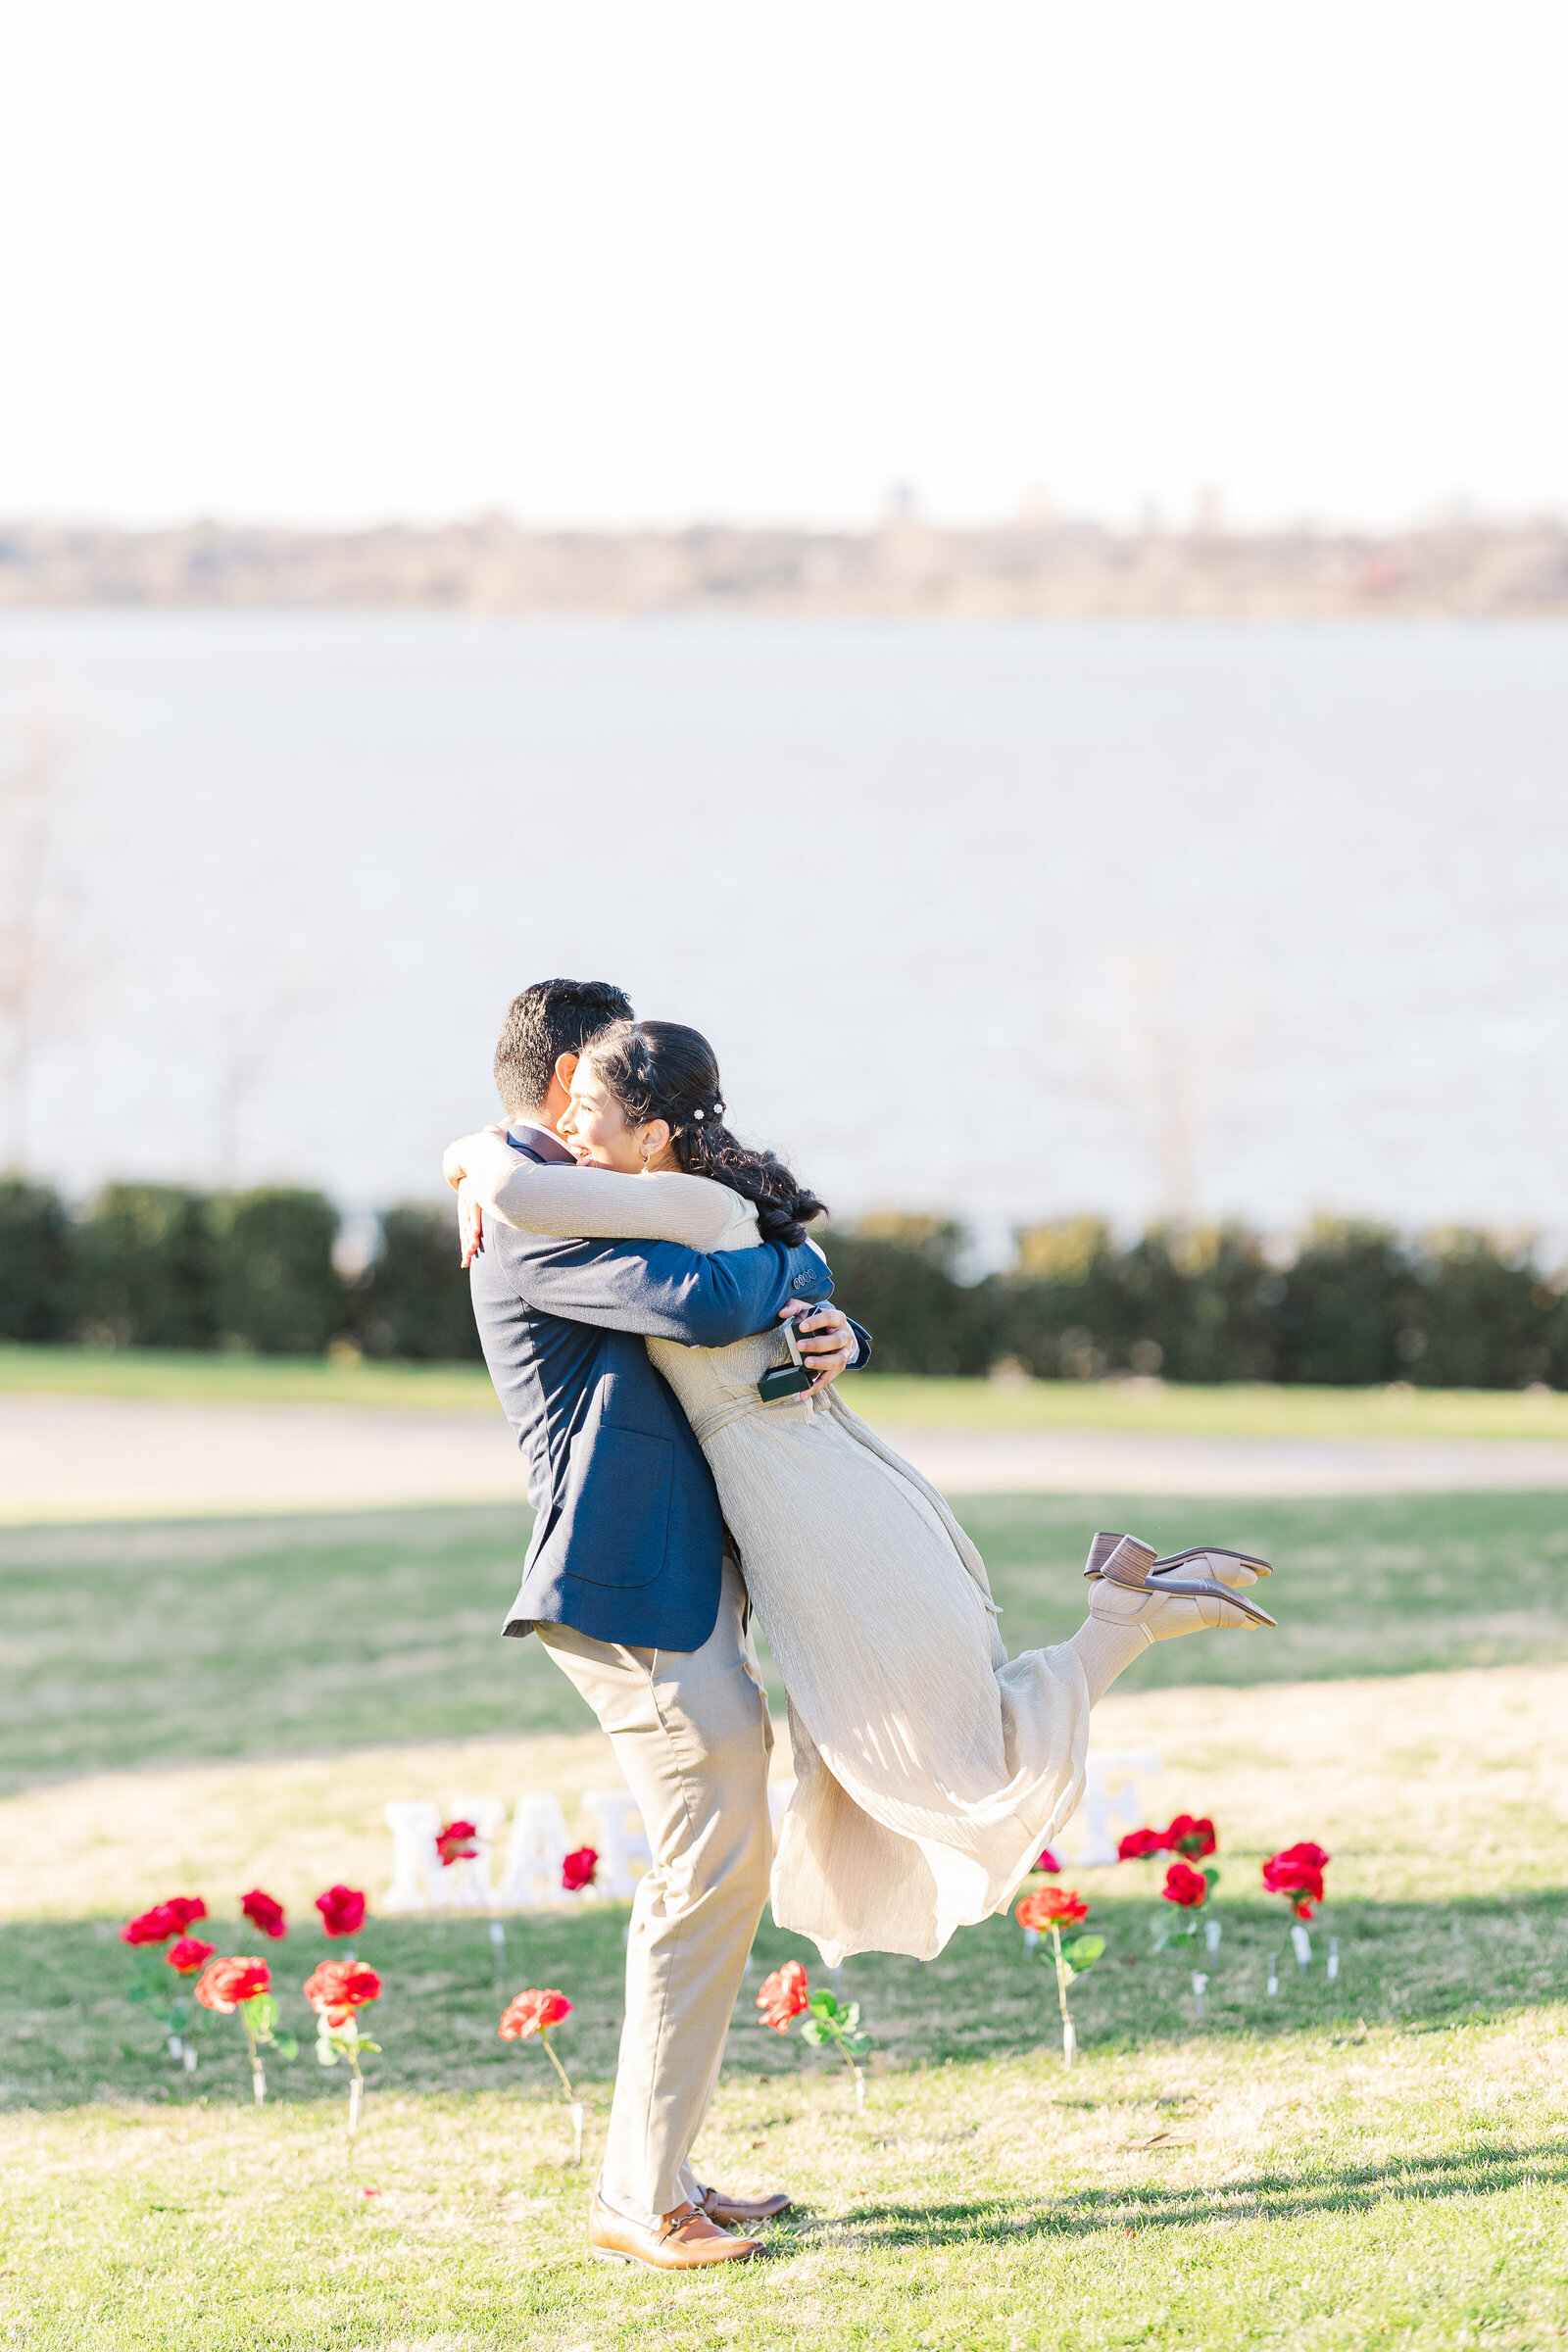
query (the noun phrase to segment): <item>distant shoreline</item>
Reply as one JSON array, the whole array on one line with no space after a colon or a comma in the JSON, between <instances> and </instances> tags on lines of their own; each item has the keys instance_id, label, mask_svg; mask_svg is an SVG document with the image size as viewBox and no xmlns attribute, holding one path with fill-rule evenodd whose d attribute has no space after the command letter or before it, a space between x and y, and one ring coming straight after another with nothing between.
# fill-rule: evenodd
<instances>
[{"instance_id":1,"label":"distant shoreline","mask_svg":"<svg viewBox=\"0 0 1568 2352\"><path fill-rule=\"evenodd\" d=\"M0 522L0 611L73 608L289 609L361 608L566 615L738 612L804 616L1116 618L1544 617L1568 613L1568 525L1550 517L1515 525L1460 520L1389 535L1298 529L1268 532L1116 530L1065 519L946 531L909 518L858 533L698 525L666 532L533 531L501 514L426 528L398 525L351 531L298 531L204 522L151 530L22 521Z\"/></svg>"}]
</instances>

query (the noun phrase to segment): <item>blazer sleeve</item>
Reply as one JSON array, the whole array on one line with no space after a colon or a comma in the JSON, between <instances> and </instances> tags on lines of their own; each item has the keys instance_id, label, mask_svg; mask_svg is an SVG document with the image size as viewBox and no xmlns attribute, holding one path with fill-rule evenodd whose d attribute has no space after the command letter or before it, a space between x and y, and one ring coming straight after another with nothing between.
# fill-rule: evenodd
<instances>
[{"instance_id":1,"label":"blazer sleeve","mask_svg":"<svg viewBox=\"0 0 1568 2352\"><path fill-rule=\"evenodd\" d=\"M832 1278L819 1254L805 1248L789 1250L776 1243L710 1255L669 1242L534 1241L508 1232L487 1238L486 1249L500 1245L507 1269L519 1297L534 1309L572 1321L703 1347L721 1347L773 1326L782 1307L794 1300L822 1301L831 1297Z\"/></svg>"}]
</instances>

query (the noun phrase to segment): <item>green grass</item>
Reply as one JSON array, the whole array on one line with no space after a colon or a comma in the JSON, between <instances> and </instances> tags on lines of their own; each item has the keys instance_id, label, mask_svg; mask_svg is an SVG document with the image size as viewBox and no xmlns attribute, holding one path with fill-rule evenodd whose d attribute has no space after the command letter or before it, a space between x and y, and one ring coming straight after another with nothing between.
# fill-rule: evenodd
<instances>
[{"instance_id":1,"label":"green grass","mask_svg":"<svg viewBox=\"0 0 1568 2352\"><path fill-rule=\"evenodd\" d=\"M315 1518L0 1531L0 1789L127 1765L332 1750L375 1741L588 1728L587 1710L536 1643L497 1638L526 1545L527 1513L504 1505ZM1130 1670L1121 1687L1317 1678L1525 1660L1568 1653L1568 1496L1492 1494L1200 1503L1043 1496L971 1498L959 1508L987 1557L1012 1651L1066 1638L1084 1615L1083 1556L1095 1526L1129 1526L1166 1547L1195 1538L1257 1544L1279 1564L1262 1596L1282 1622L1277 1634L1160 1644Z\"/></svg>"},{"instance_id":2,"label":"green grass","mask_svg":"<svg viewBox=\"0 0 1568 2352\"><path fill-rule=\"evenodd\" d=\"M102 1924L0 1934L0 2013L7 2052L0 2341L37 2352L458 2352L490 2344L580 2352L625 2347L1041 2347L1043 2352L1418 2349L1471 2343L1524 2352L1561 2336L1568 2314L1561 2191L1568 2182L1568 2012L1559 1998L1568 1929L1558 1895L1429 1907L1334 1904L1345 1968L1338 1985L1289 1970L1276 2002L1262 1994L1262 1956L1284 1939L1260 1904L1235 1907L1200 2032L1179 1964L1149 1956L1147 1899L1101 1902L1111 1953L1073 1994L1085 2057L1061 2069L1048 1973L1004 1920L962 1934L936 1964L856 1960L844 1972L886 2054L858 2120L837 2063L758 2028L744 1990L715 2106L698 2152L705 2176L743 2185L789 2184L797 2209L767 2232L766 2261L719 2276L671 2280L593 2266L581 2236L587 2188L541 2055L495 2038L501 1995L522 1982L562 1984L579 2003L559 2043L589 2104L588 2166L602 2145L622 1961L617 1909L514 1925L507 1984L497 1989L479 1926L373 1923L363 1947L386 1979L362 2137L345 2140L342 2081L302 2060L271 2069L269 2108L251 2109L235 2020L212 2020L198 2076L177 2076L122 1994L125 1959ZM294 1985L321 1948L308 1935L271 1952L283 1984ZM808 1949L764 1925L758 1963Z\"/></svg>"},{"instance_id":3,"label":"green grass","mask_svg":"<svg viewBox=\"0 0 1568 2352\"><path fill-rule=\"evenodd\" d=\"M1303 1976L1291 1958L1283 1902L1225 1899L1225 1879L1256 1888L1256 1858L1226 1853L1219 1899L1225 1932L1205 1998L1204 2036L1263 2047L1301 2032L1396 2025L1421 2032L1468 2019L1504 2020L1563 1994L1568 1974L1568 1896L1558 1887L1462 1898L1443 1905L1334 1898L1314 1925L1314 1965ZM622 2003L624 1905L595 1904L578 1911L511 1917L504 1978L497 1979L484 1920L369 1919L354 1949L381 1973L387 1990L374 2015L380 2086L415 2094L484 2091L521 2081L543 2095L554 2079L543 2057L501 2042L495 2029L504 2001L523 1984L560 1985L577 2005L557 2042L569 2067L604 2089L613 2073ZM115 1920L0 1926L0 2035L6 2054L0 2107L69 2107L122 2095L178 2108L249 2090L243 2034L235 2019L202 2017L202 2067L190 2078L170 2064L161 2034L125 1996L132 1967ZM1047 2043L1060 2051L1054 1979L1009 1919L995 1918L958 1934L935 1962L863 1954L844 1966L846 1995L860 2000L885 2061L899 2067L1025 2056ZM1107 1938L1108 1954L1073 1990L1073 2013L1084 2051L1134 2055L1193 2038L1192 1959L1151 1950L1162 1865L1123 1866L1109 1894L1102 1873L1089 1882L1095 1929ZM762 1973L795 1956L822 1976L813 1945L763 1921L750 1990L739 2001L725 2067L739 2075L843 2074L842 2062L759 2027L752 1996ZM308 2039L315 2027L297 1989L327 1948L314 1925L265 1948L280 1990L281 2030ZM293 2101L341 2100L344 2081L304 2059L270 2068L275 2094ZM221 1952L257 1950L257 1932L242 1921L218 1921L198 1931ZM1376 1861L1347 1854L1338 1865L1340 1882L1375 1877ZM1330 1932L1340 1943L1341 1977L1328 1984L1322 1963ZM1280 1953L1281 1995L1265 1997L1268 1953Z\"/></svg>"},{"instance_id":4,"label":"green grass","mask_svg":"<svg viewBox=\"0 0 1568 2352\"><path fill-rule=\"evenodd\" d=\"M1265 1385L1177 1386L1149 1381L1042 1382L1015 1388L981 1380L905 1378L872 1374L847 1378L843 1393L876 1426L1032 1431L1088 1429L1187 1435L1333 1440L1384 1438L1568 1440L1568 1393L1282 1387ZM483 1364L416 1364L133 1349L118 1351L0 1345L0 1392L240 1403L327 1403L429 1412L493 1413L498 1407Z\"/></svg>"}]
</instances>

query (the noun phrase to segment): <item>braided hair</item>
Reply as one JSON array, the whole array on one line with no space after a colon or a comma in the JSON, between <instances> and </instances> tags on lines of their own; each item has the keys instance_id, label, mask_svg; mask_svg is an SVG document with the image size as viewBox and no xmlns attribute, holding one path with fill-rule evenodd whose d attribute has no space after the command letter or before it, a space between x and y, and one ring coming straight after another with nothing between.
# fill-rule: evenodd
<instances>
[{"instance_id":1,"label":"braided hair","mask_svg":"<svg viewBox=\"0 0 1568 2352\"><path fill-rule=\"evenodd\" d=\"M673 1153L684 1172L710 1177L756 1203L761 1238L794 1247L805 1241L805 1225L828 1211L772 1152L743 1147L728 1130L716 1059L707 1040L693 1028L671 1022L646 1020L614 1022L586 1043L582 1052L630 1125L662 1118L669 1125Z\"/></svg>"}]
</instances>

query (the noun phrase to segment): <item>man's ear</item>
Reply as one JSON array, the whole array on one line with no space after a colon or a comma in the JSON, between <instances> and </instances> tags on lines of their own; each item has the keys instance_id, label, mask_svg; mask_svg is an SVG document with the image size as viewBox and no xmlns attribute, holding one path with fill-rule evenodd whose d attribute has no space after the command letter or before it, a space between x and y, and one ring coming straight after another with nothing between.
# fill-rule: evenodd
<instances>
[{"instance_id":1,"label":"man's ear","mask_svg":"<svg viewBox=\"0 0 1568 2352\"><path fill-rule=\"evenodd\" d=\"M554 1067L555 1075L564 1092L569 1093L571 1081L580 1057L577 1054L567 1052L557 1056Z\"/></svg>"}]
</instances>

